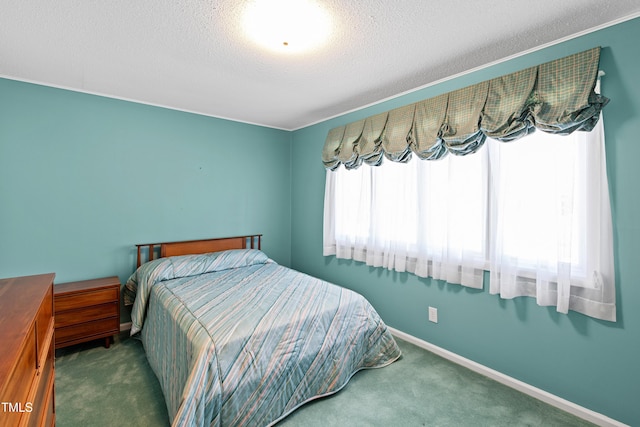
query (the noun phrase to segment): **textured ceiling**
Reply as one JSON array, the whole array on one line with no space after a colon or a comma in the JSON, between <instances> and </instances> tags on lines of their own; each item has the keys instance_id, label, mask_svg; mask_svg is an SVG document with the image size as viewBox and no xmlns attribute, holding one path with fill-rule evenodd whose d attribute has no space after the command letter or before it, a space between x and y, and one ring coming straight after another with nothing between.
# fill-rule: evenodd
<instances>
[{"instance_id":1,"label":"textured ceiling","mask_svg":"<svg viewBox=\"0 0 640 427\"><path fill-rule=\"evenodd\" d=\"M241 28L240 19L245 1L234 0L55 0L0 0L0 76L118 98L283 129L296 129L475 68L596 28L640 15L640 0L484 0L332 0L318 1L333 17L333 33L328 43L312 52L294 55L269 52L247 39Z\"/></svg>"}]
</instances>

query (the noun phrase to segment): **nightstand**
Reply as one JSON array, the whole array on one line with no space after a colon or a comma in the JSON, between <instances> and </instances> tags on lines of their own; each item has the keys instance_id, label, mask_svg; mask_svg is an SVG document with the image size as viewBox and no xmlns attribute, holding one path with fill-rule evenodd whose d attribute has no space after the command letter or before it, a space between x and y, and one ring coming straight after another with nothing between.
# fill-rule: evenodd
<instances>
[{"instance_id":1,"label":"nightstand","mask_svg":"<svg viewBox=\"0 0 640 427\"><path fill-rule=\"evenodd\" d=\"M74 344L104 338L105 342L105 347L109 348L112 336L120 332L120 292L121 284L117 276L58 284L54 285L55 346L56 349Z\"/></svg>"}]
</instances>

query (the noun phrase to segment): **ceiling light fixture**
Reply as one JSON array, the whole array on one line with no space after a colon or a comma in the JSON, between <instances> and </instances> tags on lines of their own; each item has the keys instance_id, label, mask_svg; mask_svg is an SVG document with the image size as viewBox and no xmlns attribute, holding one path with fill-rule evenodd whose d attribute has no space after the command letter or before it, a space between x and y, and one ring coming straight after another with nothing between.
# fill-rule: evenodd
<instances>
[{"instance_id":1,"label":"ceiling light fixture","mask_svg":"<svg viewBox=\"0 0 640 427\"><path fill-rule=\"evenodd\" d=\"M281 52L297 53L311 50L320 46L327 40L331 31L331 21L328 13L314 0L254 0L247 3L243 16L243 23L244 29L251 39L268 49Z\"/></svg>"}]
</instances>

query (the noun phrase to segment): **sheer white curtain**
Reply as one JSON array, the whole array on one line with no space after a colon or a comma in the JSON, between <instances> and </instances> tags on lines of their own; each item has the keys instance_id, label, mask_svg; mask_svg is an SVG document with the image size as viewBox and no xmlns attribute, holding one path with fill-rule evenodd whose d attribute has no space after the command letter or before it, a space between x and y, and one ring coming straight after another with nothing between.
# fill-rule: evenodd
<instances>
[{"instance_id":1,"label":"sheer white curtain","mask_svg":"<svg viewBox=\"0 0 640 427\"><path fill-rule=\"evenodd\" d=\"M562 313L573 310L598 318L615 321L615 275L614 270L612 225L605 156L603 123L602 118L591 132L575 132L568 136L558 136L536 133L513 144L489 144L491 179L489 184L492 192L491 198L490 255L490 292L505 298L524 296L535 297L539 305L554 306Z\"/></svg>"},{"instance_id":2,"label":"sheer white curtain","mask_svg":"<svg viewBox=\"0 0 640 427\"><path fill-rule=\"evenodd\" d=\"M330 255L364 262L368 265L387 268L402 272L408 271L422 277L431 277L476 288L483 287L483 270L486 266L486 206L487 198L486 149L473 155L462 157L448 156L440 161L423 161L415 158L404 164L387 161L376 167L365 165L353 170L339 169L333 172L327 170L324 211L324 255Z\"/></svg>"},{"instance_id":3,"label":"sheer white curtain","mask_svg":"<svg viewBox=\"0 0 640 427\"><path fill-rule=\"evenodd\" d=\"M476 288L483 288L483 270L490 270L490 292L505 298L532 296L541 305L553 305L562 313L573 310L601 319L615 321L615 285L611 217L601 119L592 132L575 132L568 136L553 136L539 131L513 143L502 143L490 140L476 154L460 157L450 155L439 161L412 160L405 164L386 162L376 167L364 165L354 170L327 171L324 212L324 254L361 261L368 265L403 271Z\"/></svg>"}]
</instances>

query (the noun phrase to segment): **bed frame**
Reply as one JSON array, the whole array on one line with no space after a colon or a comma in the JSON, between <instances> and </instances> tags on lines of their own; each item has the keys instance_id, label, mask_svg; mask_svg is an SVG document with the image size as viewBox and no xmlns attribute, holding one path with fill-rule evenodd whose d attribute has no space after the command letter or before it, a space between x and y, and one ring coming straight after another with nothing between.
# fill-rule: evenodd
<instances>
[{"instance_id":1,"label":"bed frame","mask_svg":"<svg viewBox=\"0 0 640 427\"><path fill-rule=\"evenodd\" d=\"M199 254L234 249L261 249L261 240L262 234L250 235L196 240L141 244L137 244L137 267L139 267L144 263L159 258L174 256L193 254ZM146 251L146 257L143 255ZM159 253L157 250L159 246Z\"/></svg>"}]
</instances>

